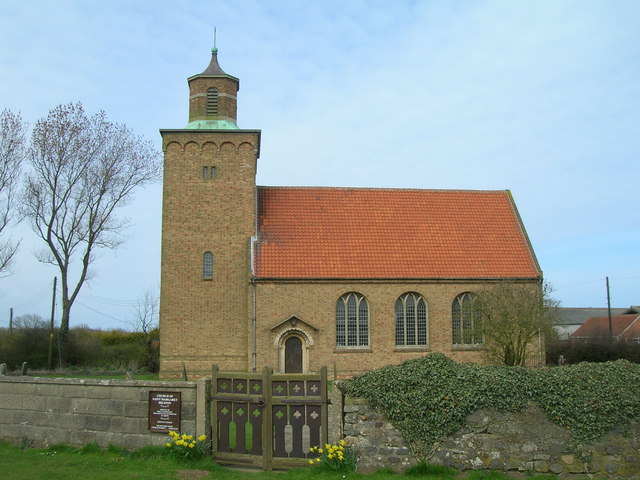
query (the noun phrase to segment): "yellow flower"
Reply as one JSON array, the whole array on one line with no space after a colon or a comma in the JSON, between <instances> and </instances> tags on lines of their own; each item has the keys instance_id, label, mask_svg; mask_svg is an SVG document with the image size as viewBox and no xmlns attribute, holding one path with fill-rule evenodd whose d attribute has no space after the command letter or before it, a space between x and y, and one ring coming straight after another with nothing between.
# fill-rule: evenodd
<instances>
[{"instance_id":1,"label":"yellow flower","mask_svg":"<svg viewBox=\"0 0 640 480\"><path fill-rule=\"evenodd\" d=\"M309 464L313 464L314 462L314 460L308 460Z\"/></svg>"},{"instance_id":2,"label":"yellow flower","mask_svg":"<svg viewBox=\"0 0 640 480\"><path fill-rule=\"evenodd\" d=\"M323 453L323 449L319 448L318 451L319 453Z\"/></svg>"},{"instance_id":3,"label":"yellow flower","mask_svg":"<svg viewBox=\"0 0 640 480\"><path fill-rule=\"evenodd\" d=\"M325 444L325 449L327 449L331 448L331 445L329 444Z\"/></svg>"},{"instance_id":4,"label":"yellow flower","mask_svg":"<svg viewBox=\"0 0 640 480\"><path fill-rule=\"evenodd\" d=\"M344 440L340 440L339 445L341 446L345 446L345 444L346 444Z\"/></svg>"},{"instance_id":5,"label":"yellow flower","mask_svg":"<svg viewBox=\"0 0 640 480\"><path fill-rule=\"evenodd\" d=\"M170 443L166 443L165 445L166 447L170 447L173 445Z\"/></svg>"},{"instance_id":6,"label":"yellow flower","mask_svg":"<svg viewBox=\"0 0 640 480\"><path fill-rule=\"evenodd\" d=\"M206 435L202 435L197 438L198 441L202 441L206 440L207 436Z\"/></svg>"},{"instance_id":7,"label":"yellow flower","mask_svg":"<svg viewBox=\"0 0 640 480\"><path fill-rule=\"evenodd\" d=\"M319 457L315 459L315 462L318 463L322 460L320 459Z\"/></svg>"},{"instance_id":8,"label":"yellow flower","mask_svg":"<svg viewBox=\"0 0 640 480\"><path fill-rule=\"evenodd\" d=\"M333 454L329 454L327 457L327 458L331 459L335 456Z\"/></svg>"},{"instance_id":9,"label":"yellow flower","mask_svg":"<svg viewBox=\"0 0 640 480\"><path fill-rule=\"evenodd\" d=\"M189 444L189 448L194 448L195 446L195 442L194 444L193 442Z\"/></svg>"}]
</instances>

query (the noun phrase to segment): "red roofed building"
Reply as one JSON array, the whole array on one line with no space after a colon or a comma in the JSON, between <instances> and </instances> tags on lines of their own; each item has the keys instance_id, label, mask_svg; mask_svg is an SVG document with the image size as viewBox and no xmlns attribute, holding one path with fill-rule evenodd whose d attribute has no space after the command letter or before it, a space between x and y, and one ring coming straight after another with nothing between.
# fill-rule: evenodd
<instances>
[{"instance_id":1,"label":"red roofed building","mask_svg":"<svg viewBox=\"0 0 640 480\"><path fill-rule=\"evenodd\" d=\"M640 315L633 307L623 314L611 316L611 331L609 327L609 316L600 316L590 318L569 336L573 340L596 341L601 340L607 341L612 337L614 342L627 342L640 343Z\"/></svg>"},{"instance_id":2,"label":"red roofed building","mask_svg":"<svg viewBox=\"0 0 640 480\"><path fill-rule=\"evenodd\" d=\"M195 375L207 374L214 363L224 370L257 370L268 364L283 372L316 371L325 364L344 376L421 356L428 352L442 352L459 361L483 361L482 337L474 326L473 293L489 284L505 280L540 284L543 276L509 191L485 191L255 186L261 131L239 129L236 124L236 98L239 80L221 71L214 48L210 65L203 73L189 78L190 104L189 124L183 129L161 131L165 153L163 207L161 305L161 375L177 376L184 366Z\"/></svg>"}]
</instances>

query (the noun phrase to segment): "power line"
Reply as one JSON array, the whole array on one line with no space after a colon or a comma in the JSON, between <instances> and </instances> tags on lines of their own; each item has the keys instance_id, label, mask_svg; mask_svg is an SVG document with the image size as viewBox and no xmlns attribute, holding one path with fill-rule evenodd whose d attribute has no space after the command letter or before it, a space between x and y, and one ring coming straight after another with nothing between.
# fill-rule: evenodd
<instances>
[{"instance_id":1,"label":"power line","mask_svg":"<svg viewBox=\"0 0 640 480\"><path fill-rule=\"evenodd\" d=\"M590 280L575 283L560 285L553 285L558 288L562 288L583 285L588 284L601 283L603 278L598 278ZM610 280L640 280L640 277L609 277Z\"/></svg>"},{"instance_id":2,"label":"power line","mask_svg":"<svg viewBox=\"0 0 640 480\"><path fill-rule=\"evenodd\" d=\"M120 319L104 313L89 306L85 304L80 301L77 300L73 303L76 303L93 312L105 317L119 322L125 324L129 324L129 322Z\"/></svg>"},{"instance_id":3,"label":"power line","mask_svg":"<svg viewBox=\"0 0 640 480\"><path fill-rule=\"evenodd\" d=\"M26 310L32 307L40 302L44 298L49 295L49 286L45 284L38 290L28 298L23 301L17 305L13 307L15 311L19 311Z\"/></svg>"},{"instance_id":4,"label":"power line","mask_svg":"<svg viewBox=\"0 0 640 480\"><path fill-rule=\"evenodd\" d=\"M81 295L85 300L89 300L94 303L98 303L103 304L114 306L127 306L131 307L136 305L138 302L138 300L125 300L102 297L90 294L85 292Z\"/></svg>"},{"instance_id":5,"label":"power line","mask_svg":"<svg viewBox=\"0 0 640 480\"><path fill-rule=\"evenodd\" d=\"M130 322L117 318L100 311L93 308L88 305L77 299L74 302L74 304L78 304L91 311L107 318L120 322L120 323L129 324ZM56 289L56 291L61 293L59 289Z\"/></svg>"}]
</instances>

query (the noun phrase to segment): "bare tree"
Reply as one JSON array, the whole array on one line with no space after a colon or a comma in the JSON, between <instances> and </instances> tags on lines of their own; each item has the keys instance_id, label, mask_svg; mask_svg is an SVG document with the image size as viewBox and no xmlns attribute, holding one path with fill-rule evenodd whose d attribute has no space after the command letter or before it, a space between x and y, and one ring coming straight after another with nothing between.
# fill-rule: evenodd
<instances>
[{"instance_id":1,"label":"bare tree","mask_svg":"<svg viewBox=\"0 0 640 480\"><path fill-rule=\"evenodd\" d=\"M134 330L149 335L152 330L158 327L158 308L159 300L157 295L150 291L147 291L138 298L134 307L134 319L131 324Z\"/></svg>"},{"instance_id":2,"label":"bare tree","mask_svg":"<svg viewBox=\"0 0 640 480\"><path fill-rule=\"evenodd\" d=\"M139 297L134 308L134 320L132 325L135 331L144 333L146 354L145 363L150 372L157 372L158 362L156 353L157 349L157 331L153 332L158 328L159 296L147 290L143 295Z\"/></svg>"},{"instance_id":3,"label":"bare tree","mask_svg":"<svg viewBox=\"0 0 640 480\"><path fill-rule=\"evenodd\" d=\"M90 267L93 261L95 250L100 248L115 249L124 241L123 232L128 223L127 219L117 216L118 209L131 200L135 189L160 178L160 156L148 141L135 135L125 126L109 122L102 111L90 117L86 114L81 103L58 106L37 122L32 133L28 159L31 169L26 178L21 208L21 213L30 220L33 230L46 244L46 248L37 254L39 260L56 266L60 269L62 297L62 312L60 332L60 345L63 359L69 331L70 310L84 283L92 274Z\"/></svg>"},{"instance_id":4,"label":"bare tree","mask_svg":"<svg viewBox=\"0 0 640 480\"><path fill-rule=\"evenodd\" d=\"M2 234L13 218L15 196L22 163L25 156L26 130L26 125L22 120L21 116L6 109L0 113L0 234ZM10 239L0 240L0 274L8 273L19 246L19 242L14 242Z\"/></svg>"},{"instance_id":5,"label":"bare tree","mask_svg":"<svg viewBox=\"0 0 640 480\"><path fill-rule=\"evenodd\" d=\"M529 284L512 283L504 281L479 292L475 302L475 306L482 316L484 343L489 358L511 366L525 365L528 348L538 348L538 343L549 337L554 336L552 321L557 312L558 302L549 297L552 291L551 286L547 283L533 285Z\"/></svg>"},{"instance_id":6,"label":"bare tree","mask_svg":"<svg viewBox=\"0 0 640 480\"><path fill-rule=\"evenodd\" d=\"M48 322L40 315L30 313L32 314L24 314L16 317L13 322L15 328L20 329L31 329L35 328L42 329L48 328Z\"/></svg>"}]
</instances>

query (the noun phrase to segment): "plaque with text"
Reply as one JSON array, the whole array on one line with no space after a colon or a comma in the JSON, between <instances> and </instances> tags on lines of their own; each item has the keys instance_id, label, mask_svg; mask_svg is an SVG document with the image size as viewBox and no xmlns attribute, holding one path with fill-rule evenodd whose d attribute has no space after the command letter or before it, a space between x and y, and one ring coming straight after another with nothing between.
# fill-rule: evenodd
<instances>
[{"instance_id":1,"label":"plaque with text","mask_svg":"<svg viewBox=\"0 0 640 480\"><path fill-rule=\"evenodd\" d=\"M170 431L180 431L181 411L181 392L157 391L149 391L149 412L148 416L149 422L149 431L156 432L166 433Z\"/></svg>"}]
</instances>

